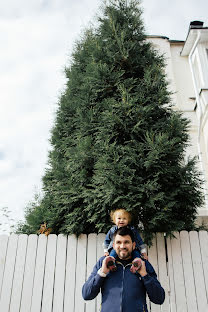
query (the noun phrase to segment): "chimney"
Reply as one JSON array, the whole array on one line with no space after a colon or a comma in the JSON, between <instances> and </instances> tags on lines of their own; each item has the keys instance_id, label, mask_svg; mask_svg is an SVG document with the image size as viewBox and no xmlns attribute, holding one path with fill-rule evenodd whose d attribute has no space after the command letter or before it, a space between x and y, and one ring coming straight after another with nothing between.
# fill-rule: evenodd
<instances>
[{"instance_id":1,"label":"chimney","mask_svg":"<svg viewBox=\"0 0 208 312\"><path fill-rule=\"evenodd\" d=\"M203 28L203 26L204 22L200 21L193 21L191 22L190 23L190 29Z\"/></svg>"}]
</instances>

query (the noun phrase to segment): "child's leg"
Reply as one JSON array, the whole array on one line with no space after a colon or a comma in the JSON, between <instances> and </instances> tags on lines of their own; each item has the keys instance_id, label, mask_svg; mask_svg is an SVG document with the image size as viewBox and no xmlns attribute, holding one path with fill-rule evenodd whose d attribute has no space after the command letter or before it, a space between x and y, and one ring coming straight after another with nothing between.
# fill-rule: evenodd
<instances>
[{"instance_id":1,"label":"child's leg","mask_svg":"<svg viewBox=\"0 0 208 312\"><path fill-rule=\"evenodd\" d=\"M107 256L106 259L106 264L107 268L108 268L112 271L116 271L117 269L115 261L115 258L111 256Z\"/></svg>"},{"instance_id":2,"label":"child's leg","mask_svg":"<svg viewBox=\"0 0 208 312\"><path fill-rule=\"evenodd\" d=\"M139 258L141 258L141 256L140 252L136 249L134 249L132 253L132 259Z\"/></svg>"},{"instance_id":3,"label":"child's leg","mask_svg":"<svg viewBox=\"0 0 208 312\"><path fill-rule=\"evenodd\" d=\"M130 269L130 270L132 273L136 273L141 267L142 266L142 262L141 258L136 258L132 261L132 265Z\"/></svg>"},{"instance_id":4,"label":"child's leg","mask_svg":"<svg viewBox=\"0 0 208 312\"><path fill-rule=\"evenodd\" d=\"M133 259L131 268L130 269L130 270L132 273L136 273L141 267L142 263L141 259L141 255L139 251L137 250L133 250L132 255L132 259Z\"/></svg>"},{"instance_id":5,"label":"child's leg","mask_svg":"<svg viewBox=\"0 0 208 312\"><path fill-rule=\"evenodd\" d=\"M109 254L109 256L111 256L115 258L116 260L117 255L116 251L112 248L112 249Z\"/></svg>"},{"instance_id":6,"label":"child's leg","mask_svg":"<svg viewBox=\"0 0 208 312\"><path fill-rule=\"evenodd\" d=\"M117 255L114 249L112 247L112 249L109 254L109 255L106 260L106 264L108 268L112 271L116 271L117 267L116 266L115 259L117 256Z\"/></svg>"}]
</instances>

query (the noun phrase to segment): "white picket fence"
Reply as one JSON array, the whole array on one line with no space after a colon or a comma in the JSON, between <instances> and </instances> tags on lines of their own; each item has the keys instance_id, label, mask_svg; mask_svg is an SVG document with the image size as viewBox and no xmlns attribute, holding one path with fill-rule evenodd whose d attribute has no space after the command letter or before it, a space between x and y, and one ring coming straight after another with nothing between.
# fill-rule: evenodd
<instances>
[{"instance_id":1,"label":"white picket fence","mask_svg":"<svg viewBox=\"0 0 208 312\"><path fill-rule=\"evenodd\" d=\"M101 294L94 300L86 302L82 299L81 291L83 283L89 275L97 259L103 255L102 245L105 235L99 234L81 235L78 239L74 236L55 235L51 234L47 237L43 235L14 235L8 236L0 235L0 312L99 312L101 301ZM159 279L166 292L166 300L162 306L155 305L148 302L149 310L153 312L208 312L208 235L207 231L193 232L183 231L179 233L175 233L176 239L165 239L163 233L158 233L153 242L153 246L148 250L149 260L156 270Z\"/></svg>"}]
</instances>

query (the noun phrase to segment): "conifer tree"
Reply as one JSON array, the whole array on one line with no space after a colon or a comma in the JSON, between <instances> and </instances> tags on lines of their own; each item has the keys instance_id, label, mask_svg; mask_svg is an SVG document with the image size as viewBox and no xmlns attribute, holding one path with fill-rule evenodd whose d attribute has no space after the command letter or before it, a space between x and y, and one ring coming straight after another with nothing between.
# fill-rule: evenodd
<instances>
[{"instance_id":1,"label":"conifer tree","mask_svg":"<svg viewBox=\"0 0 208 312\"><path fill-rule=\"evenodd\" d=\"M86 30L81 40L75 46L71 63L66 69L67 86L60 99L55 124L52 130L51 141L52 150L49 155L49 166L43 178L43 197L39 202L28 207L26 213L26 222L19 226L19 230L28 233L37 231L41 223L46 222L52 229L53 233L75 233L106 232L111 225L108 212L118 207L125 208L133 214L133 223L143 229L148 242L153 233L163 231L168 233L184 229L188 230L193 229L198 207L202 204L201 179L196 167L196 158L190 158L185 162L185 152L189 142L188 129L189 121L173 108L164 69L165 65L164 60L146 39L139 0L113 0L106 2L96 25Z\"/></svg>"}]
</instances>

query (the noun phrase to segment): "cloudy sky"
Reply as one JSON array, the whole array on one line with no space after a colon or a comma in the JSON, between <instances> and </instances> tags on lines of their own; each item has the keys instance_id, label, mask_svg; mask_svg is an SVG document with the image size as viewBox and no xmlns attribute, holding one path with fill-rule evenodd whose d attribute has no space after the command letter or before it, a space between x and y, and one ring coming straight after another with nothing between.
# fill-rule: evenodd
<instances>
[{"instance_id":1,"label":"cloudy sky","mask_svg":"<svg viewBox=\"0 0 208 312\"><path fill-rule=\"evenodd\" d=\"M64 67L69 63L74 41L78 39L84 27L88 25L89 21L93 21L101 2L100 0L9 0L0 2L0 215L0 233L9 229L5 224L8 220L3 214L3 207L10 211L10 217L16 221L24 218L24 209L28 202L32 200L35 193L41 191L41 181L47 161L47 154L50 147L49 143L50 133L56 110L58 99L65 86ZM177 0L173 1L163 0L142 0L142 6L144 11L143 16L147 34L167 36L171 39L180 40L185 40L187 35L190 21L197 20L204 21L204 26L208 26L208 0Z\"/></svg>"}]
</instances>

